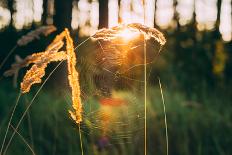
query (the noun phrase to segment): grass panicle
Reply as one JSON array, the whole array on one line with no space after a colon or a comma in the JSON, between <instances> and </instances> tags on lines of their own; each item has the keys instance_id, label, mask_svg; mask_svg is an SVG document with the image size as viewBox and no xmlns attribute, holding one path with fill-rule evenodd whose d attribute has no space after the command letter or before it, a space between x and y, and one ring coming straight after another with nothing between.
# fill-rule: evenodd
<instances>
[{"instance_id":1,"label":"grass panicle","mask_svg":"<svg viewBox=\"0 0 232 155\"><path fill-rule=\"evenodd\" d=\"M62 33L56 36L52 43L48 46L44 52L35 53L26 57L25 59L22 59L18 56L16 56L16 63L12 64L11 69L7 70L4 74L6 76L12 76L17 77L19 69L29 66L31 64L33 64L31 68L27 71L21 83L21 93L28 93L32 85L37 83L41 83L42 79L45 74L45 70L48 64L55 61L62 61L67 60L68 68L68 78L69 84L71 88L72 93L73 111L69 111L71 117L76 123L80 123L82 120L81 112L82 114L82 108L80 96L80 88L79 84L78 73L75 67L76 65L76 56L74 50L73 41L67 28ZM28 36L28 38L20 42L25 42L30 40L30 36L35 36L41 33L47 34L50 31L44 28L36 31L32 32ZM64 45L64 38L66 41L66 51L59 51Z\"/></svg>"},{"instance_id":2,"label":"grass panicle","mask_svg":"<svg viewBox=\"0 0 232 155\"><path fill-rule=\"evenodd\" d=\"M4 65L10 56L11 56L18 46L24 46L36 39L39 39L41 35L47 36L53 32L56 31L56 27L52 25L48 25L46 26L42 26L38 28L35 30L31 31L17 40L17 44L13 47L7 55L2 61L0 64L0 71Z\"/></svg>"},{"instance_id":3,"label":"grass panicle","mask_svg":"<svg viewBox=\"0 0 232 155\"><path fill-rule=\"evenodd\" d=\"M98 40L113 41L121 37L120 32L124 31L126 29L132 32L143 34L145 36L146 40L152 38L154 39L162 45L164 45L166 42L166 40L164 36L161 32L154 28L151 28L141 24L137 23L132 23L130 24L126 24L128 25L123 24L113 27L109 29L104 28L97 31L92 37L93 39Z\"/></svg>"},{"instance_id":4,"label":"grass panicle","mask_svg":"<svg viewBox=\"0 0 232 155\"><path fill-rule=\"evenodd\" d=\"M66 46L67 54L68 72L68 78L69 84L72 90L72 103L74 111L69 111L70 114L72 118L76 123L80 123L82 120L82 115L81 117L82 110L82 106L81 102L80 93L79 76L78 73L75 67L76 65L76 56L74 50L72 37L71 39L68 29L65 29L66 35L65 35L67 47Z\"/></svg>"},{"instance_id":5,"label":"grass panicle","mask_svg":"<svg viewBox=\"0 0 232 155\"><path fill-rule=\"evenodd\" d=\"M56 31L56 27L52 25L47 25L49 26L42 26L38 28L35 30L31 31L25 35L23 36L19 39L18 38L17 45L20 46L24 46L36 39L39 39L40 37L40 35L42 35L46 36L55 31Z\"/></svg>"}]
</instances>

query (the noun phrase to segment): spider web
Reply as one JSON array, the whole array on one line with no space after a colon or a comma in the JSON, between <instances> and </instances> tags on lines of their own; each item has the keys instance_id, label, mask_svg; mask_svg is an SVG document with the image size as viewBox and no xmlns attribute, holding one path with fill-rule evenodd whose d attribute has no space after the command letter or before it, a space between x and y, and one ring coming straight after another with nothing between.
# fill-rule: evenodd
<instances>
[{"instance_id":1,"label":"spider web","mask_svg":"<svg viewBox=\"0 0 232 155\"><path fill-rule=\"evenodd\" d=\"M145 95L144 54L146 52L147 82L147 86L149 86L149 78L152 67L160 52L161 48L160 44L153 40L146 41L146 44L144 41L143 35L128 42L124 40L119 40L112 42L99 40L97 41L89 40L78 45L79 48L76 48L77 62L77 69L79 73L79 78L81 90L81 96L83 107L83 120L81 123L81 134L83 138L84 152L89 151L89 146L93 146L93 149L90 149L90 154L96 151L100 153L105 152L108 154L144 154L145 132L145 122L144 99ZM72 100L71 99L71 92L65 90L63 93L66 100L69 104L71 109ZM38 95L36 93L29 105L32 105L34 98ZM49 75L48 79L53 71L57 69L58 65ZM146 46L146 51L143 50ZM74 128L77 128L76 123ZM43 87L44 83L39 90Z\"/></svg>"},{"instance_id":2,"label":"spider web","mask_svg":"<svg viewBox=\"0 0 232 155\"><path fill-rule=\"evenodd\" d=\"M109 153L114 153L118 154L125 153L129 153L144 154L144 123L145 119L144 108L144 80L144 47L146 43L147 80L147 84L149 87L149 79L152 66L159 54L161 49L161 45L153 40L145 41L142 35L139 38L129 42L119 41L112 43L105 41L95 41L89 40L85 43L77 51L77 67L79 74L79 78L81 90L81 95L83 107L83 121L81 124L81 132L84 138L88 139L89 143L92 143L97 151L105 151ZM65 92L64 95L67 101L71 104L71 97L70 92ZM132 146L137 149L131 150Z\"/></svg>"}]
</instances>

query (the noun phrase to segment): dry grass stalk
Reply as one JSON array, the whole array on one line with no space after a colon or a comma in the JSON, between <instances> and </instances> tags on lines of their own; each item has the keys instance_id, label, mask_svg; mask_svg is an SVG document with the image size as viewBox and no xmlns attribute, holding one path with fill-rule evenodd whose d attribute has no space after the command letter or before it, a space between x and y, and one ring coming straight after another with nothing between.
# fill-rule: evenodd
<instances>
[{"instance_id":1,"label":"dry grass stalk","mask_svg":"<svg viewBox=\"0 0 232 155\"><path fill-rule=\"evenodd\" d=\"M47 51L49 48L53 48L52 47L57 45L57 43L62 41L62 43L64 38L66 34L66 32L64 31L60 33L61 34L56 35L55 39L51 42L53 43L50 43L46 49Z\"/></svg>"},{"instance_id":2,"label":"dry grass stalk","mask_svg":"<svg viewBox=\"0 0 232 155\"><path fill-rule=\"evenodd\" d=\"M154 28L151 28L141 24L137 23L134 23L125 25L124 24L117 26L113 27L109 29L104 28L96 32L96 33L91 37L97 40L99 40L112 41L122 36L118 35L120 34L120 32L126 29L132 32L136 32L144 35L146 40L147 39L153 38L162 45L164 45L166 42L166 40L164 36L161 32Z\"/></svg>"},{"instance_id":3,"label":"dry grass stalk","mask_svg":"<svg viewBox=\"0 0 232 155\"><path fill-rule=\"evenodd\" d=\"M58 61L67 60L68 68L68 78L69 84L71 88L72 94L72 98L73 110L75 111L69 111L71 117L76 123L80 123L82 120L82 107L80 95L80 88L78 76L79 76L77 71L75 67L76 65L76 56L74 50L72 37L71 39L68 29L65 29L62 33L56 36L52 43L48 46L44 52L36 53L28 56L24 59L21 59L18 55L16 58L16 63L12 64L11 69L5 72L4 75L7 76L15 75L15 77L17 77L19 69L26 67L31 64L33 64L31 68L27 71L21 83L21 89L22 93L26 93L29 92L32 85L37 83L41 83L42 79L42 78L45 74L45 70L47 66L50 62ZM64 43L64 38L66 41L66 51L58 51L63 47ZM29 36L39 34L38 32L34 33L36 34L31 33ZM28 40L26 38L25 42L30 40Z\"/></svg>"},{"instance_id":4,"label":"dry grass stalk","mask_svg":"<svg viewBox=\"0 0 232 155\"><path fill-rule=\"evenodd\" d=\"M154 39L162 45L164 45L166 42L166 40L163 34L155 28L148 27L144 25L136 23L131 23L133 24L128 24L127 27L131 29L133 29L139 31L145 35L146 39L154 38Z\"/></svg>"},{"instance_id":5,"label":"dry grass stalk","mask_svg":"<svg viewBox=\"0 0 232 155\"><path fill-rule=\"evenodd\" d=\"M29 92L32 85L37 83L41 83L42 80L41 79L45 74L45 70L48 64L49 63L51 62L65 60L66 58L66 54L65 52L51 53L49 54L46 52L43 53L45 54L41 55L41 61L39 61L32 66L30 70L28 70L24 77L22 82L21 83L21 89L22 93L26 93Z\"/></svg>"},{"instance_id":6,"label":"dry grass stalk","mask_svg":"<svg viewBox=\"0 0 232 155\"><path fill-rule=\"evenodd\" d=\"M98 64L107 69L111 71L114 70L118 70L119 68L128 70L126 68L136 63L139 64L143 64L142 59L141 60L138 52L138 57L132 53L137 50L135 49L140 47L141 40L144 36L144 40L153 39L157 42L162 46L166 43L166 40L164 36L161 32L154 28L151 28L141 24L135 23L131 23L133 24L126 24L128 25L122 24L108 29L104 28L99 30L91 37L99 43L101 50L101 52L97 53L97 60ZM131 61L134 57L134 62ZM138 61L136 62L135 61L136 59Z\"/></svg>"},{"instance_id":7,"label":"dry grass stalk","mask_svg":"<svg viewBox=\"0 0 232 155\"><path fill-rule=\"evenodd\" d=\"M64 56L64 52L60 53L61 52L57 53L63 45L64 43L61 41L59 42L44 52L36 53L28 56L24 59L22 59L18 56L15 57L16 61L15 63L11 65L11 69L5 72L4 75L5 76L10 76L14 75L14 85L16 85L18 73L18 71L22 68L26 67L31 64L34 64L30 70L28 70L24 78L22 83L21 84L21 89L23 93L25 93L29 91L32 84L37 83L41 80L38 80L37 78L37 82L33 81L30 76L26 76L27 75L35 70L35 66L43 67L41 69L44 67L46 68L46 66L43 66L43 65L52 61L57 61L61 59L61 58L59 57ZM43 75L41 71L40 73L41 79L43 76L41 75ZM31 83L29 82L30 80L31 82Z\"/></svg>"},{"instance_id":8,"label":"dry grass stalk","mask_svg":"<svg viewBox=\"0 0 232 155\"><path fill-rule=\"evenodd\" d=\"M61 41L59 42L55 45L44 52L36 53L28 56L24 59L23 60L20 56L16 55L15 58L16 62L15 63L11 65L11 69L10 69L4 73L4 76L13 76L11 75L15 74L16 70L18 70L24 67L27 67L29 64L34 63L39 63L37 62L41 61L41 57L46 53L48 54L50 51L51 53L57 51L63 46L63 42Z\"/></svg>"},{"instance_id":9,"label":"dry grass stalk","mask_svg":"<svg viewBox=\"0 0 232 155\"><path fill-rule=\"evenodd\" d=\"M68 76L69 84L72 90L72 103L74 111L69 111L70 114L72 118L76 123L80 123L82 120L82 115L81 117L82 110L82 106L80 96L80 92L79 77L78 72L77 72L75 67L76 65L76 56L74 50L72 38L70 36L68 29L65 29L66 35L65 34L66 42L67 57L68 69Z\"/></svg>"},{"instance_id":10,"label":"dry grass stalk","mask_svg":"<svg viewBox=\"0 0 232 155\"><path fill-rule=\"evenodd\" d=\"M56 27L52 25L47 25L49 26L42 26L33 31L30 32L25 35L18 40L17 43L18 46L22 46L27 45L27 44L35 39L39 39L40 37L40 35L42 35L46 36L55 31L56 31Z\"/></svg>"},{"instance_id":11,"label":"dry grass stalk","mask_svg":"<svg viewBox=\"0 0 232 155\"><path fill-rule=\"evenodd\" d=\"M23 60L19 55L15 55L15 63L11 65L11 69L6 71L5 73L4 71L4 76L9 77L7 76L12 76L13 74L13 85L16 89L17 85L17 83L18 73L21 65L20 65L23 61Z\"/></svg>"},{"instance_id":12,"label":"dry grass stalk","mask_svg":"<svg viewBox=\"0 0 232 155\"><path fill-rule=\"evenodd\" d=\"M50 26L44 26L40 27L35 30L30 32L23 36L19 39L18 39L17 43L11 50L3 60L0 65L0 70L4 65L5 63L8 59L13 53L17 47L18 46L22 46L26 45L35 39L39 39L41 34L46 36L55 31L56 29L57 28L52 25L48 25Z\"/></svg>"}]
</instances>

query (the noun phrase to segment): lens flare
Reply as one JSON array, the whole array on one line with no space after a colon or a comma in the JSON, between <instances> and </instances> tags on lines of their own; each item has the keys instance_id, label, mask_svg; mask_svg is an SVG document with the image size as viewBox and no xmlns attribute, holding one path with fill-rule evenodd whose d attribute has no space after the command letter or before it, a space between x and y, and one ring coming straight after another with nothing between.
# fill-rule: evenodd
<instances>
[{"instance_id":1,"label":"lens flare","mask_svg":"<svg viewBox=\"0 0 232 155\"><path fill-rule=\"evenodd\" d=\"M126 28L122 30L118 33L118 37L119 37L124 41L129 41L134 39L138 37L139 37L139 33L135 31L133 31L127 28Z\"/></svg>"}]
</instances>

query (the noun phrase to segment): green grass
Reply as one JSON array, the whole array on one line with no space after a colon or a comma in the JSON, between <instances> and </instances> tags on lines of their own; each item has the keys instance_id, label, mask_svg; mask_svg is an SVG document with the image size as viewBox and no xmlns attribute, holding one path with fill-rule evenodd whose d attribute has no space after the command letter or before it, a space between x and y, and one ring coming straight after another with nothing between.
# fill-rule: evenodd
<instances>
[{"instance_id":1,"label":"green grass","mask_svg":"<svg viewBox=\"0 0 232 155\"><path fill-rule=\"evenodd\" d=\"M229 99L227 101L226 96L221 97L207 93L202 101L189 101L180 91L168 89L163 83L164 98L166 103L169 140L169 147L170 155L203 155L207 154L214 155L221 155L232 154L231 146L232 142L232 109ZM142 97L130 92L122 91L115 94L127 100L129 105L122 107L112 107L110 113L116 116L109 126L104 126L101 121L104 117L101 113L102 108L94 97L85 102L85 108L84 121L82 125L82 135L84 151L85 154L143 154L143 101ZM53 154L60 155L65 154L70 155L81 154L78 128L69 117L67 111L70 107L67 97L63 95L59 91L55 92L44 90L39 95L33 104L28 114L25 118L19 129L19 133L23 136L32 147L36 154ZM159 88L149 88L148 93L147 141L148 147L147 149L148 155L164 155L166 151L165 130L163 110L161 96ZM11 89L7 84L1 86L0 93L0 98L1 102L0 107L0 137L1 143L4 134L11 109L17 95L16 90ZM7 153L8 155L32 154L23 142L20 136L16 135ZM22 97L13 119L12 125L16 124L33 94L32 92L30 95ZM102 130L111 130L107 134L112 145L100 152L97 149L97 143L102 135ZM10 134L14 131L10 129Z\"/></svg>"}]
</instances>

